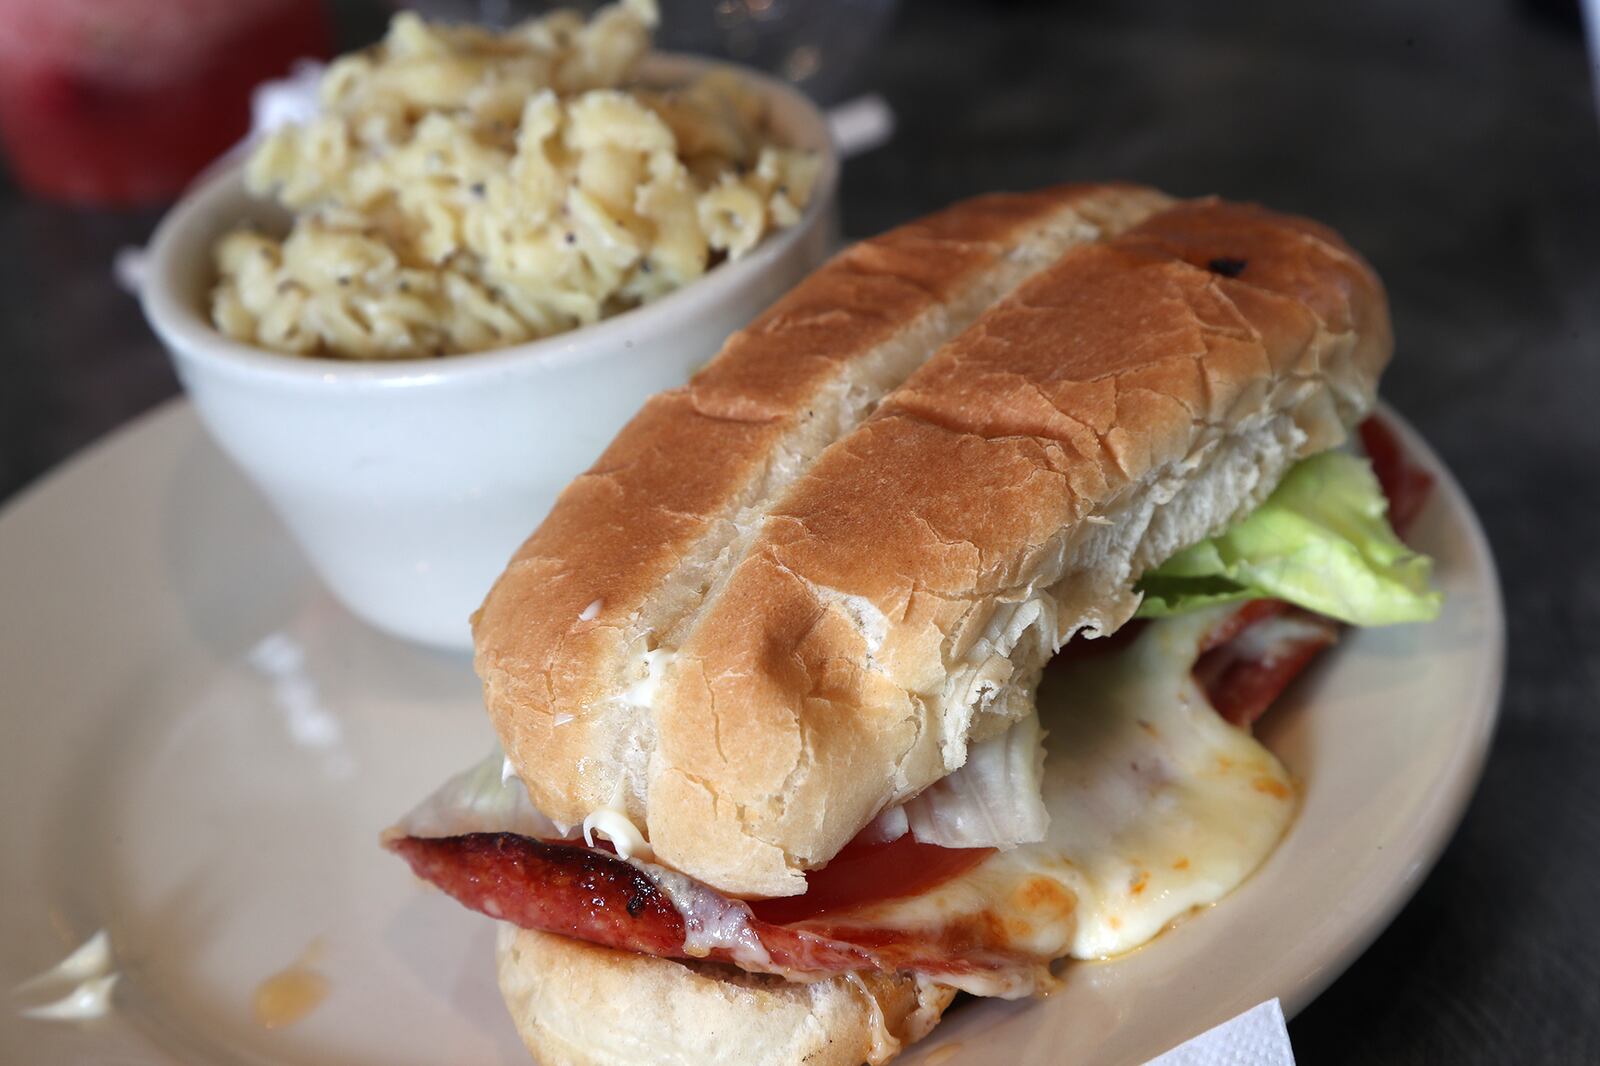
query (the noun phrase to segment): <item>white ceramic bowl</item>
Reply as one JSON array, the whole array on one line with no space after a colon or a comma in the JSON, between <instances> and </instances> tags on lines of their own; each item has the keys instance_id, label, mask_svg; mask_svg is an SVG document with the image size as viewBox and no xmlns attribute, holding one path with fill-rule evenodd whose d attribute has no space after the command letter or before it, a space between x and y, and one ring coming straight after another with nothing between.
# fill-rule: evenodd
<instances>
[{"instance_id":1,"label":"white ceramic bowl","mask_svg":"<svg viewBox=\"0 0 1600 1066\"><path fill-rule=\"evenodd\" d=\"M246 194L238 164L211 177L173 209L155 233L142 298L144 313L171 354L179 377L214 439L266 494L331 590L357 615L392 634L439 646L470 647L468 619L515 548L538 525L561 489L590 463L650 394L681 384L716 353L724 339L825 259L837 235L837 164L824 119L810 102L779 82L750 73L750 83L767 99L775 131L784 141L824 153L825 163L812 201L798 225L773 234L742 260L722 264L686 287L646 306L568 333L486 353L379 363L285 356L231 340L211 327L208 311L214 241L242 221L283 230L284 212ZM646 72L654 80L684 80L707 65L688 57L656 56Z\"/></svg>"}]
</instances>

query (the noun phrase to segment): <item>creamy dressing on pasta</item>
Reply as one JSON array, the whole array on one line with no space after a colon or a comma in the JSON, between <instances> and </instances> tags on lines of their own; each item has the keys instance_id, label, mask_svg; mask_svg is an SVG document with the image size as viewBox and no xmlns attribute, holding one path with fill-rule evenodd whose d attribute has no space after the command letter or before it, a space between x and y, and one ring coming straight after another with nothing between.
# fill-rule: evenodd
<instances>
[{"instance_id":1,"label":"creamy dressing on pasta","mask_svg":"<svg viewBox=\"0 0 1600 1066\"><path fill-rule=\"evenodd\" d=\"M639 84L657 15L655 0L625 0L599 9L587 23L573 11L559 11L497 33L479 27L430 24L409 11L396 15L382 43L334 61L319 86L321 113L311 121L274 132L255 149L245 170L248 188L297 212L286 236L236 229L215 246L218 281L210 300L213 323L232 338L284 353L361 359L416 358L493 349L562 332L657 298L696 279L721 258L738 259L773 231L799 222L822 168L818 153L777 144L767 126L764 101L727 70L669 90Z\"/></svg>"}]
</instances>

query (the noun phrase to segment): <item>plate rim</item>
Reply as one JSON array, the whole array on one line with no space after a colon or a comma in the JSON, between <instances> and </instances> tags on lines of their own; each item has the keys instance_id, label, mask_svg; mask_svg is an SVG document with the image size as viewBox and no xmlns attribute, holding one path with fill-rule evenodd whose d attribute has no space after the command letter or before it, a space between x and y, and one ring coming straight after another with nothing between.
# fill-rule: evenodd
<instances>
[{"instance_id":1,"label":"plate rim","mask_svg":"<svg viewBox=\"0 0 1600 1066\"><path fill-rule=\"evenodd\" d=\"M25 480L0 502L0 528L7 526L20 513L31 508L39 498L59 490L62 483L74 478L85 468L93 465L104 456L125 446L129 439L160 431L168 420L180 419L187 413L198 421L198 416L186 394L180 392L157 402L123 421Z\"/></svg>"},{"instance_id":2,"label":"plate rim","mask_svg":"<svg viewBox=\"0 0 1600 1066\"><path fill-rule=\"evenodd\" d=\"M1404 445L1436 478L1436 491L1449 498L1449 523L1483 597L1478 619L1483 631L1482 643L1473 646L1482 653L1482 695L1463 724L1471 726L1431 784L1444 787L1428 803L1409 835L1417 842L1407 852L1412 864L1406 876L1378 879L1374 902L1341 928L1336 945L1319 953L1303 976L1279 994L1286 1017L1294 1018L1345 972L1387 930L1431 874L1462 823L1482 779L1502 716L1508 654L1508 627L1503 586L1491 543L1471 499L1437 451L1404 416L1380 400L1375 410L1395 428ZM193 431L203 433L191 404L181 393L149 408L25 484L0 505L0 531L7 529L25 513L51 506L53 497L100 463L185 419L194 420ZM906 1061L913 1064L938 1051L943 1043L936 1029L932 1038L907 1049ZM149 1039L147 1034L130 1037L130 1050L143 1050ZM148 1049L160 1056L162 1047L149 1043Z\"/></svg>"},{"instance_id":3,"label":"plate rim","mask_svg":"<svg viewBox=\"0 0 1600 1066\"><path fill-rule=\"evenodd\" d=\"M1414 425L1387 402L1379 398L1373 412L1398 430L1407 454L1423 457L1425 467L1437 478L1436 487L1449 494L1462 521L1459 528L1483 577L1489 607L1484 678L1488 681L1478 706L1470 741L1448 767L1448 794L1432 807L1435 816L1422 827L1423 839L1412 874L1388 891L1381 905L1371 910L1358 935L1346 941L1336 958L1282 1001L1285 1017L1292 1020L1340 977L1387 930L1432 873L1446 849L1455 836L1480 785L1499 726L1503 707L1508 647L1508 634L1503 585L1489 539L1470 497L1450 467Z\"/></svg>"}]
</instances>

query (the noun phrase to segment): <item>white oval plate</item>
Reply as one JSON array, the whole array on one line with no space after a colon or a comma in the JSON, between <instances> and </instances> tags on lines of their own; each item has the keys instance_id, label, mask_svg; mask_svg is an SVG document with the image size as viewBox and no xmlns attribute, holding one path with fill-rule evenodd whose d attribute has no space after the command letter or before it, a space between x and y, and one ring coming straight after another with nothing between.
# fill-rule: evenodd
<instances>
[{"instance_id":1,"label":"white oval plate","mask_svg":"<svg viewBox=\"0 0 1600 1066\"><path fill-rule=\"evenodd\" d=\"M468 660L395 642L364 627L331 601L258 496L212 447L181 400L116 435L18 499L0 522L0 991L48 968L97 928L109 927L122 973L113 1017L86 1026L23 1020L20 996L0 996L0 1062L527 1063L493 983L493 923L422 887L375 843L380 830L447 775L481 757L493 740ZM1503 660L1503 618L1494 567L1479 526L1457 484L1409 429L1405 443L1441 480L1414 538L1437 559L1446 612L1436 624L1354 633L1284 698L1262 733L1304 783L1305 805L1289 837L1259 873L1222 903L1117 962L1068 967L1064 989L1043 1003L967 1003L906 1061L977 1063L1137 1063L1273 995L1292 1013L1311 1000L1365 948L1417 887L1451 833L1479 776L1496 715ZM268 1029L253 1014L259 983L302 958L328 981L327 997L300 1022Z\"/></svg>"}]
</instances>

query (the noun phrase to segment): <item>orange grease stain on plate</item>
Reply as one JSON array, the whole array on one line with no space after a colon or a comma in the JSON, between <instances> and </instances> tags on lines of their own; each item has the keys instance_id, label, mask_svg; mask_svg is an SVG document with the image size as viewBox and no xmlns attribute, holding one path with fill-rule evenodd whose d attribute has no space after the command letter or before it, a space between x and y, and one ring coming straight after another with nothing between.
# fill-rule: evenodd
<instances>
[{"instance_id":1,"label":"orange grease stain on plate","mask_svg":"<svg viewBox=\"0 0 1600 1066\"><path fill-rule=\"evenodd\" d=\"M286 968L266 978L257 986L254 997L254 1015L258 1024L267 1029L277 1029L301 1020L319 1005L327 995L330 985L327 977L312 967L321 955L321 940L313 940L304 953Z\"/></svg>"}]
</instances>

